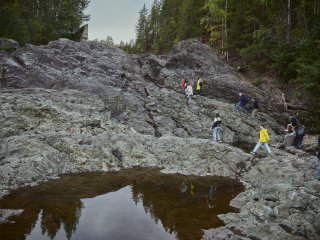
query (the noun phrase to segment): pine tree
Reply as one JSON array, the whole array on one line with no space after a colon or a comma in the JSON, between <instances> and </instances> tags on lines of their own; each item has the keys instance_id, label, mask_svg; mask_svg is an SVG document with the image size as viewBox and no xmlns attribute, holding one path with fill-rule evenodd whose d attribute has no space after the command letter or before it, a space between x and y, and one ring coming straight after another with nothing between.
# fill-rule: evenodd
<instances>
[{"instance_id":1,"label":"pine tree","mask_svg":"<svg viewBox=\"0 0 320 240\"><path fill-rule=\"evenodd\" d=\"M141 9L139 13L139 17L138 22L136 26L136 48L138 52L144 52L147 50L148 32L149 28L148 15L148 10L145 4L144 5L142 9Z\"/></svg>"},{"instance_id":2,"label":"pine tree","mask_svg":"<svg viewBox=\"0 0 320 240\"><path fill-rule=\"evenodd\" d=\"M84 9L89 5L89 0L49 0L45 1L31 0L4 0L0 2L0 33L2 37L12 38L17 40L21 43L46 44L49 41L64 37L75 39L75 33L83 22L89 20L89 16L84 14Z\"/></svg>"}]
</instances>

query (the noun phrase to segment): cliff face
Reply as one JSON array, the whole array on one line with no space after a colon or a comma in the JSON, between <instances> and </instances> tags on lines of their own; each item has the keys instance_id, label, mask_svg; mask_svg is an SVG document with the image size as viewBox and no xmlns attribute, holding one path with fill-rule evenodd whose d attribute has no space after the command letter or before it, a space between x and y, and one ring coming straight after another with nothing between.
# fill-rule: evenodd
<instances>
[{"instance_id":1,"label":"cliff face","mask_svg":"<svg viewBox=\"0 0 320 240\"><path fill-rule=\"evenodd\" d=\"M237 142L254 142L258 140L257 131L261 122L267 123L273 144L283 139L280 135L283 127L276 120L265 113L260 113L257 118L236 111L234 107L239 92L243 92L251 96L256 96L261 100L263 109L271 107L277 108L277 102L272 102L267 95L248 83L240 80L238 74L223 63L206 45L190 40L182 42L173 49L171 54L164 56L145 55L141 56L129 55L118 49L92 42L80 43L62 39L43 46L28 46L18 49L11 53L0 53L3 64L9 71L7 78L7 87L0 90L0 123L0 185L1 195L22 186L33 185L54 178L63 173L95 171L110 171L137 166L144 167L162 167L168 172L179 172L187 174L228 176L234 178L240 178L248 184L246 192L238 196L233 204L241 209L241 215L234 214L222 216L229 229L242 226L243 235L264 238L266 233L259 230L266 225L269 236L294 237L296 229L304 229L305 236L319 236L319 208L314 207L319 204L319 184L313 180L315 159L308 155L300 155L300 158L284 151L272 149L275 155L258 160L242 150L231 146ZM201 76L205 81L203 96L194 96L190 103L180 92L180 85L182 77L194 81ZM222 120L222 138L224 143L213 143L210 129L216 113L220 113ZM298 222L291 215L300 213ZM301 165L305 166L305 175L301 173ZM310 195L309 199L301 200L306 194Z\"/></svg>"}]
</instances>

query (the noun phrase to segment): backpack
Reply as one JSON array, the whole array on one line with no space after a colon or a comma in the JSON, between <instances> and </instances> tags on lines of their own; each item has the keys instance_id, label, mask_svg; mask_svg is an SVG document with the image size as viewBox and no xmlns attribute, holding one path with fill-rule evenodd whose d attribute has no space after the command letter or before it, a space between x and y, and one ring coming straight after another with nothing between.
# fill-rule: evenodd
<instances>
[{"instance_id":1,"label":"backpack","mask_svg":"<svg viewBox=\"0 0 320 240\"><path fill-rule=\"evenodd\" d=\"M294 115L291 120L292 125L295 126L298 124L298 120Z\"/></svg>"},{"instance_id":2,"label":"backpack","mask_svg":"<svg viewBox=\"0 0 320 240\"><path fill-rule=\"evenodd\" d=\"M245 95L244 94L245 102L246 103L248 103L249 100L247 96Z\"/></svg>"},{"instance_id":3,"label":"backpack","mask_svg":"<svg viewBox=\"0 0 320 240\"><path fill-rule=\"evenodd\" d=\"M304 136L305 134L305 129L302 127L298 129L297 132L297 136Z\"/></svg>"}]
</instances>

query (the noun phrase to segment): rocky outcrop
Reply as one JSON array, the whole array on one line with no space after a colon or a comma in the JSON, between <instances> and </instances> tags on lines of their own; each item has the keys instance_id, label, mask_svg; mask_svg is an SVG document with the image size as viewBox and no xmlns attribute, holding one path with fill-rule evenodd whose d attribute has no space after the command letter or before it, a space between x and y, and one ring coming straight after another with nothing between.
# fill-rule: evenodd
<instances>
[{"instance_id":1,"label":"rocky outcrop","mask_svg":"<svg viewBox=\"0 0 320 240\"><path fill-rule=\"evenodd\" d=\"M213 143L211 139L204 139L192 137L188 133L188 126L185 130L180 126L170 129L170 126L164 125L158 128L161 134L165 127L177 134L164 134L159 137L154 136L153 131L149 134L141 134L131 127L120 123L113 117L110 109L108 110L103 99L94 95L73 90L66 90L60 91L43 89L2 90L0 98L1 106L1 113L0 117L3 124L0 129L1 147L0 151L1 167L0 166L2 192L26 185L32 185L57 176L58 174L91 171L109 171L138 166L143 167L158 167L173 171L191 173L201 175L219 175L237 177L240 173L237 166L242 164L246 167L249 158L248 154L227 144ZM202 129L209 133L210 123ZM200 124L202 120L198 119L195 123L188 124ZM229 129L231 138L233 133ZM179 134L184 137L174 136Z\"/></svg>"},{"instance_id":2,"label":"rocky outcrop","mask_svg":"<svg viewBox=\"0 0 320 240\"><path fill-rule=\"evenodd\" d=\"M16 49L20 47L19 43L16 41L11 39L1 38L0 39L0 51L11 51Z\"/></svg>"},{"instance_id":3,"label":"rocky outcrop","mask_svg":"<svg viewBox=\"0 0 320 240\"><path fill-rule=\"evenodd\" d=\"M266 123L270 131L273 146L282 140L281 132L283 128L274 118L262 112L257 118L236 111L234 105L239 91L259 97L266 108L274 103L258 89L248 83L241 81L237 73L224 64L207 46L192 40L179 43L168 56L145 55L141 56L129 55L118 49L93 42L78 43L62 39L43 46L28 45L9 53L1 52L0 56L9 72L8 87L0 90L0 173L0 191L2 196L19 187L34 185L66 173L101 171L114 171L138 166L163 168L163 172L178 172L186 174L227 176L241 179L246 185L246 191L235 198L231 203L240 209L240 213L220 215L227 225L220 229L207 231L204 239L216 239L212 236L218 232L222 239L250 238L255 239L312 239L319 236L319 195L319 183L313 180L316 162L315 158L302 152L298 153L272 148L274 155L266 157L263 153L254 159L248 152L232 146L238 142L254 143L258 140L257 132L260 122ZM201 77L205 80L204 96L195 96L188 103L185 96L179 93L180 81L182 77L193 79ZM210 130L215 113L221 113L223 143L213 143Z\"/></svg>"}]
</instances>

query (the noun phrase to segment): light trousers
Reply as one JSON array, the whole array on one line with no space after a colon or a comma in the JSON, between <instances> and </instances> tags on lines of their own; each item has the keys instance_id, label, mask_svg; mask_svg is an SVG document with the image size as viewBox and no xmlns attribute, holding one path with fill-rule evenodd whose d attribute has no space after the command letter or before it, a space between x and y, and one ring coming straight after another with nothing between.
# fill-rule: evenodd
<instances>
[{"instance_id":1,"label":"light trousers","mask_svg":"<svg viewBox=\"0 0 320 240\"><path fill-rule=\"evenodd\" d=\"M257 152L258 149L262 146L266 149L269 154L272 154L267 142L262 142L258 141L253 151L254 153Z\"/></svg>"}]
</instances>

